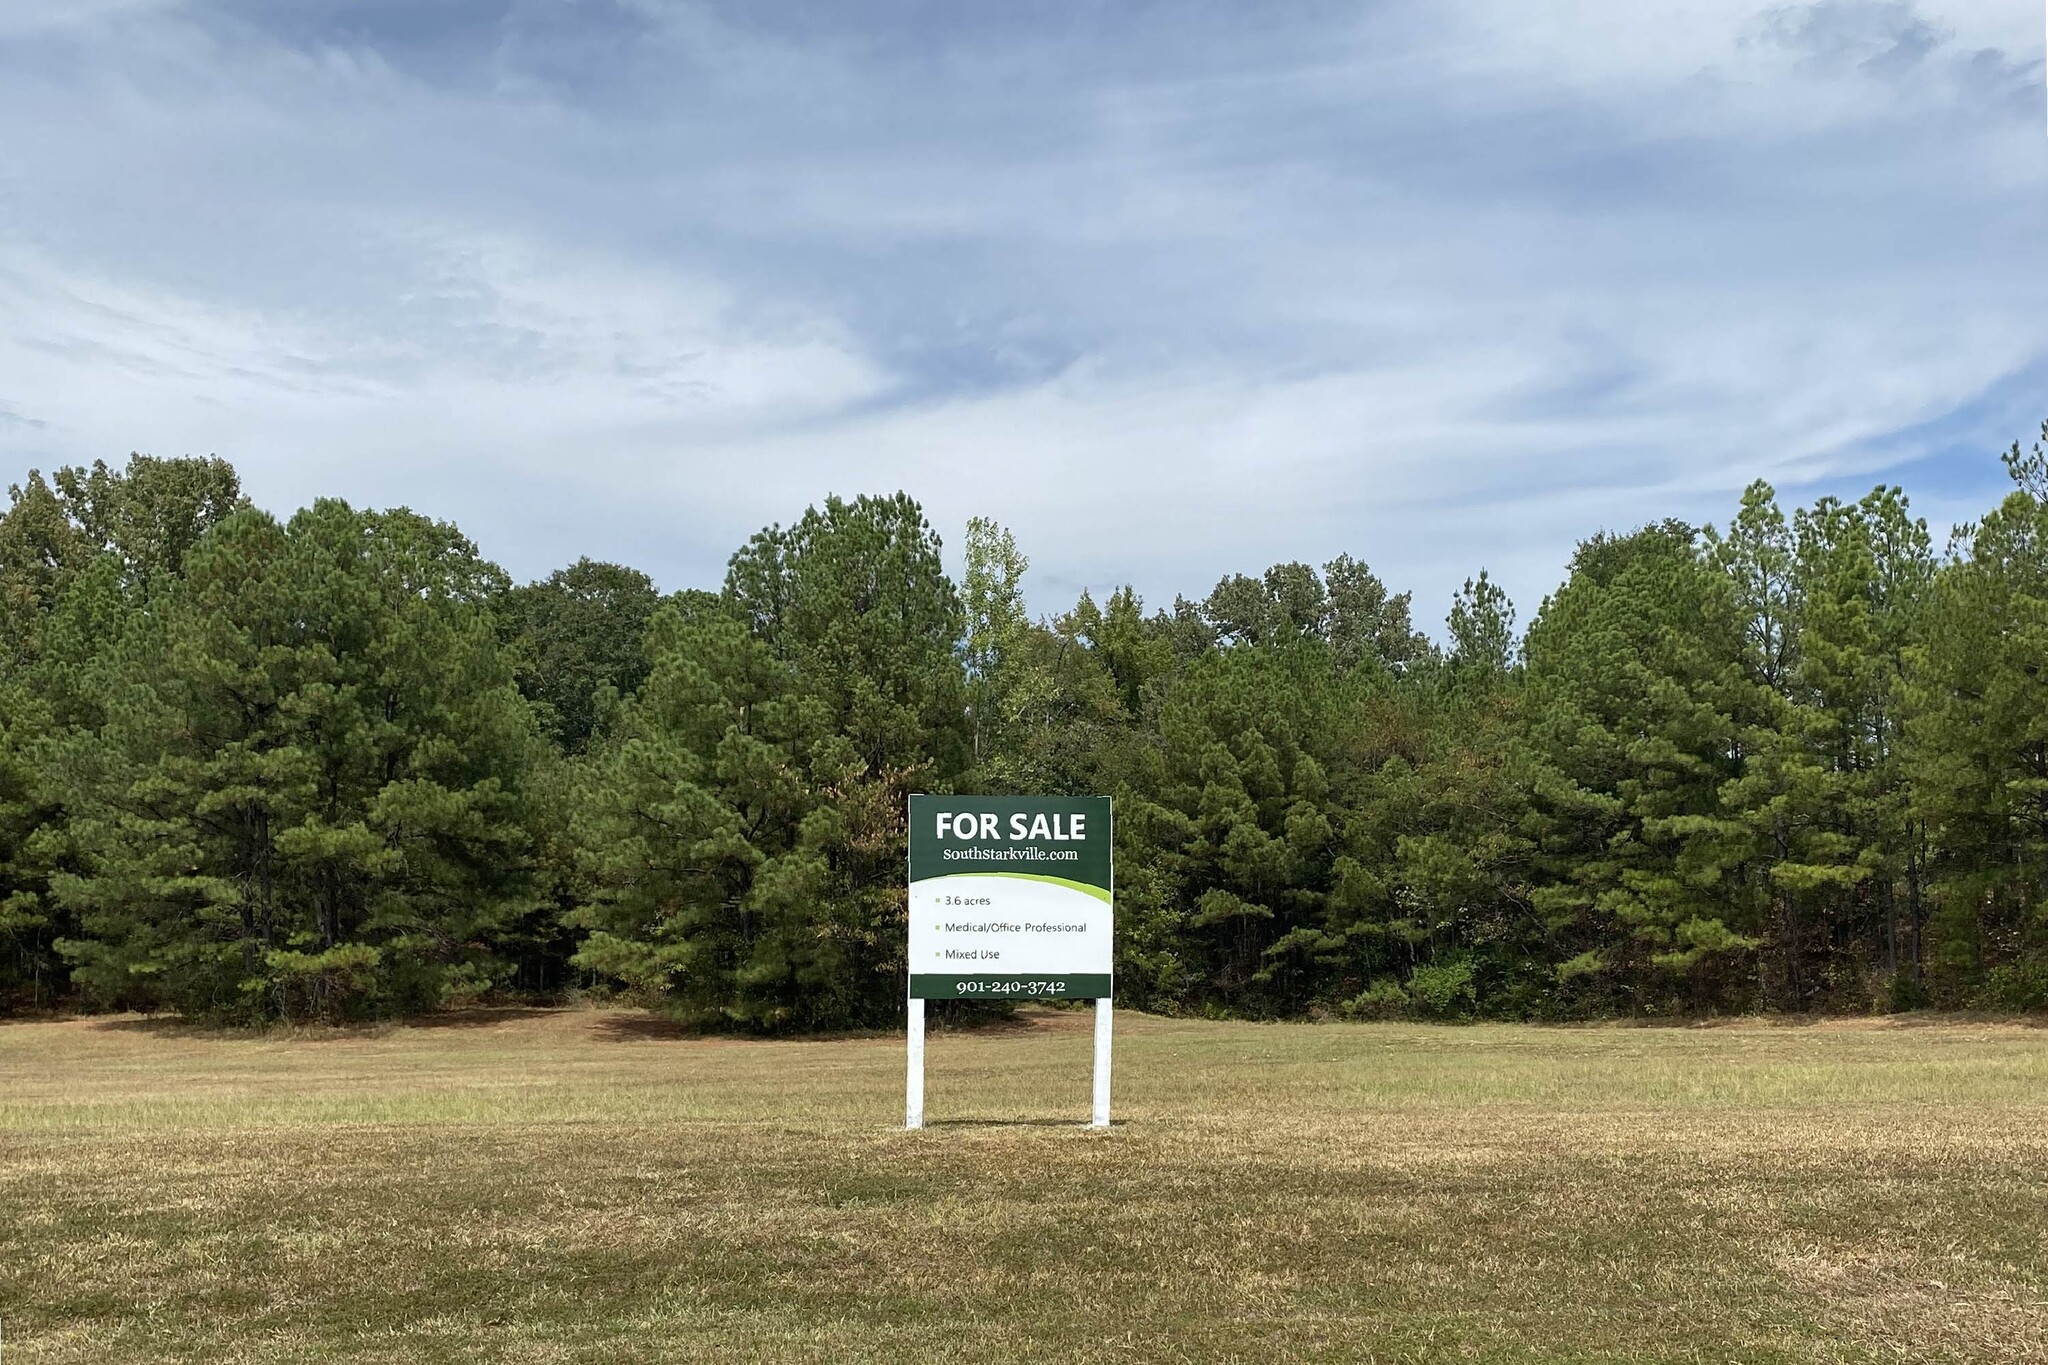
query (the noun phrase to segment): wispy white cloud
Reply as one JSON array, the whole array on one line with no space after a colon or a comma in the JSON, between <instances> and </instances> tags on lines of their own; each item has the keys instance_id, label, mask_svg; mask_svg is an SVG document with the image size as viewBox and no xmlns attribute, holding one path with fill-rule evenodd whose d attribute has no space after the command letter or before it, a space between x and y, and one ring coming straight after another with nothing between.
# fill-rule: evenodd
<instances>
[{"instance_id":1,"label":"wispy white cloud","mask_svg":"<svg viewBox=\"0 0 2048 1365\"><path fill-rule=\"evenodd\" d=\"M1280 558L1358 553L1435 604L1484 563L1531 609L1583 533L1657 516L1717 517L1752 476L1826 488L1982 449L1933 499L1962 507L1997 474L1988 450L2048 408L2048 160L2036 21L2009 4L1533 2L1324 6L743 7L659 3L186 4L0 8L0 471L146 450L228 454L261 500L284 507L325 491L450 515L520 574L588 553L630 560L674 584L709 580L745 533L826 493L909 487L948 532L977 512L1012 522L1035 559L1038 605L1129 579L1156 600Z\"/></svg>"}]
</instances>

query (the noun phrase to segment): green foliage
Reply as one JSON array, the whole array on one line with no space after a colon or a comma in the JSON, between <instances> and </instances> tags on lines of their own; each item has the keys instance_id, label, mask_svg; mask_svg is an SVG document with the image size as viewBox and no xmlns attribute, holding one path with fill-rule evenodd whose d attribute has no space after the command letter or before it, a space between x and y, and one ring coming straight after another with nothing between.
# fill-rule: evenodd
<instances>
[{"instance_id":1,"label":"green foliage","mask_svg":"<svg viewBox=\"0 0 2048 1365\"><path fill-rule=\"evenodd\" d=\"M324 500L282 525L259 511L236 512L184 555L183 576L94 637L93 654L106 662L81 685L102 709L103 724L67 737L52 763L81 861L50 879L57 899L78 916L82 935L58 943L87 995L106 1004L158 1006L237 1017L351 1017L438 1004L452 986L497 972L491 940L531 908L519 791L534 732L496 641L490 603L503 581L452 529L403 512L365 513ZM87 573L58 616L88 608L83 595L109 584Z\"/></svg>"},{"instance_id":2,"label":"green foliage","mask_svg":"<svg viewBox=\"0 0 2048 1365\"><path fill-rule=\"evenodd\" d=\"M1452 646L1449 662L1456 673L1484 682L1494 680L1507 672L1512 662L1514 610L1505 593L1482 569L1476 579L1468 579L1454 600L1447 623Z\"/></svg>"},{"instance_id":3,"label":"green foliage","mask_svg":"<svg viewBox=\"0 0 2048 1365\"><path fill-rule=\"evenodd\" d=\"M18 671L39 656L44 622L69 584L96 552L83 531L72 521L61 498L39 472L31 470L24 483L10 486L10 508L0 519L0 671Z\"/></svg>"},{"instance_id":4,"label":"green foliage","mask_svg":"<svg viewBox=\"0 0 2048 1365\"><path fill-rule=\"evenodd\" d=\"M1475 999L1475 973L1470 960L1459 958L1439 963L1433 963L1418 967L1410 978L1408 992L1419 1010L1427 1016L1441 1018L1455 1017L1469 1011Z\"/></svg>"},{"instance_id":5,"label":"green foliage","mask_svg":"<svg viewBox=\"0 0 2048 1365\"><path fill-rule=\"evenodd\" d=\"M1514 605L1483 570L1453 595L1441 649L1413 628L1412 604L1351 556L1225 576L1204 597L1150 610L1128 585L1033 619L1021 591L1030 560L996 521L972 520L957 592L919 506L906 495L828 500L739 549L720 589L659 597L644 574L588 560L516 590L449 526L322 501L284 524L245 507L221 461L136 459L23 479L0 526L0 1001L35 1008L70 999L244 1017L347 1018L569 984L636 992L698 1026L765 1031L886 1025L902 998L904 803L910 791L1109 793L1116 799L1119 994L1147 1008L1267 1016L1320 1012L1433 1019L2048 1005L2048 445L2005 454L2015 491L1940 554L1896 487L1785 511L1769 484L1752 484L1723 528L1668 522L1588 538L1518 641Z\"/></svg>"},{"instance_id":6,"label":"green foliage","mask_svg":"<svg viewBox=\"0 0 2048 1365\"><path fill-rule=\"evenodd\" d=\"M579 920L591 930L577 964L620 981L698 1025L770 1030L882 1024L898 1013L904 967L904 812L910 791L941 790L963 770L967 734L956 645L964 631L961 604L939 565L939 543L909 498L830 500L787 530L770 527L733 558L723 598L663 609L649 638L650 676L588 768L572 830L593 900Z\"/></svg>"},{"instance_id":7,"label":"green foliage","mask_svg":"<svg viewBox=\"0 0 2048 1365\"><path fill-rule=\"evenodd\" d=\"M58 494L85 541L96 552L114 554L129 581L144 586L181 572L185 557L209 529L245 505L237 473L226 461L216 458L164 459L136 454L120 472L98 460L91 469L61 468L53 477Z\"/></svg>"},{"instance_id":8,"label":"green foliage","mask_svg":"<svg viewBox=\"0 0 2048 1365\"><path fill-rule=\"evenodd\" d=\"M1344 1004L1341 1010L1346 1016L1363 1019L1389 1019L1403 1017L1410 1011L1411 997L1398 978L1390 975L1378 978L1365 990Z\"/></svg>"},{"instance_id":9,"label":"green foliage","mask_svg":"<svg viewBox=\"0 0 2048 1365\"><path fill-rule=\"evenodd\" d=\"M103 650L131 609L178 574L188 552L210 527L242 505L237 476L224 461L136 456L119 473L105 465L59 469L49 481L32 469L23 483L10 488L10 506L0 518L0 1007L12 1000L43 1008L62 996L70 983L56 943L78 927L51 890L51 875L76 869L69 810L49 779L51 765L67 741L104 718L97 703L108 660Z\"/></svg>"},{"instance_id":10,"label":"green foliage","mask_svg":"<svg viewBox=\"0 0 2048 1365\"><path fill-rule=\"evenodd\" d=\"M1011 533L987 518L972 518L967 526L965 571L961 591L965 620L964 656L974 763L981 764L1006 749L1012 732L1023 720L1022 712L1038 692L1027 661L1031 631L1020 584L1029 564Z\"/></svg>"},{"instance_id":11,"label":"green foliage","mask_svg":"<svg viewBox=\"0 0 2048 1365\"><path fill-rule=\"evenodd\" d=\"M2010 1011L2036 1011L2048 1009L2048 961L2030 957L1993 967L1986 975L1984 983L1972 1003L1985 1008Z\"/></svg>"},{"instance_id":12,"label":"green foliage","mask_svg":"<svg viewBox=\"0 0 2048 1365\"><path fill-rule=\"evenodd\" d=\"M939 541L912 498L900 493L889 497L829 498L789 528L768 527L732 558L723 593L757 639L793 671L799 687L824 710L825 724L849 742L870 775L897 783L953 776L964 766L968 748L957 647L965 625L958 594L942 568Z\"/></svg>"},{"instance_id":13,"label":"green foliage","mask_svg":"<svg viewBox=\"0 0 2048 1365\"><path fill-rule=\"evenodd\" d=\"M1908 731L1914 803L1936 831L1932 876L1938 906L1929 919L1929 984L1937 1000L1955 1004L1973 994L1990 973L2015 962L2048 961L2048 662L2048 503L2025 487L2032 465L2016 465L2014 475L2023 486L1973 528L1962 531L1952 560L1935 579L1921 643L1909 652L1908 678L1915 717Z\"/></svg>"},{"instance_id":14,"label":"green foliage","mask_svg":"<svg viewBox=\"0 0 2048 1365\"><path fill-rule=\"evenodd\" d=\"M50 719L35 696L22 683L0 676L0 1009L13 1002L39 1008L53 1003L65 985L64 966L55 951L55 939L69 926L49 894L48 877L61 851L64 830L59 811L50 806L37 755L50 728Z\"/></svg>"},{"instance_id":15,"label":"green foliage","mask_svg":"<svg viewBox=\"0 0 2048 1365\"><path fill-rule=\"evenodd\" d=\"M636 690L648 673L643 638L660 598L650 577L636 570L584 558L544 580L508 591L499 608L505 632L520 650L519 680L522 692L539 707L549 733L565 752L581 752L598 729L601 708Z\"/></svg>"},{"instance_id":16,"label":"green foliage","mask_svg":"<svg viewBox=\"0 0 2048 1365\"><path fill-rule=\"evenodd\" d=\"M1342 554L1324 566L1324 582L1329 601L1328 637L1340 665L1348 668L1364 664L1399 673L1428 658L1435 652L1426 637L1411 625L1411 593L1390 594L1384 583L1364 564Z\"/></svg>"},{"instance_id":17,"label":"green foliage","mask_svg":"<svg viewBox=\"0 0 2048 1365\"><path fill-rule=\"evenodd\" d=\"M1339 827L1343 813L1324 766L1344 737L1346 683L1320 642L1296 640L1270 648L1244 647L1211 654L1192 666L1160 705L1157 746L1144 753L1144 767L1129 774L1117 824L1142 831L1145 845L1119 867L1140 863L1165 901L1156 911L1178 920L1177 945L1166 981L1130 980L1136 994L1160 993L1189 971L1224 1003L1264 1013L1283 1007L1319 970L1354 959L1356 930L1332 897L1344 872Z\"/></svg>"},{"instance_id":18,"label":"green foliage","mask_svg":"<svg viewBox=\"0 0 2048 1365\"><path fill-rule=\"evenodd\" d=\"M1543 607L1527 636L1529 780L1538 853L1533 902L1543 915L1559 960L1579 960L1594 950L1610 1007L1641 1007L1669 992L1681 967L1698 1006L1714 1002L1732 971L1712 945L1740 946L1752 934L1759 916L1736 837L1722 819L1721 788L1741 775L1741 733L1755 699L1741 668L1743 627L1734 593L1703 555L1692 528L1669 522L1622 537L1597 537L1581 546L1566 584Z\"/></svg>"}]
</instances>

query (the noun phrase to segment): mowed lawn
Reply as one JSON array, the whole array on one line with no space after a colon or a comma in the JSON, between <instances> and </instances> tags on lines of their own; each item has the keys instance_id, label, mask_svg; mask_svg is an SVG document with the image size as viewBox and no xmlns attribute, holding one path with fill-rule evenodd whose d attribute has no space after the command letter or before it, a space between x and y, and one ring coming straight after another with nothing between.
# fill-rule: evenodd
<instances>
[{"instance_id":1,"label":"mowed lawn","mask_svg":"<svg viewBox=\"0 0 2048 1365\"><path fill-rule=\"evenodd\" d=\"M2016 1025L1926 1021L1672 1028L1239 1024L1119 1016L1116 1129L1087 1132L1088 1016L1040 1010L1009 1029L933 1036L927 1132L901 1132L902 1038L783 1042L688 1039L633 1011L488 1012L371 1031L238 1036L131 1018L0 1025L0 1362L571 1361L2048 1361L2048 1032Z\"/></svg>"}]
</instances>

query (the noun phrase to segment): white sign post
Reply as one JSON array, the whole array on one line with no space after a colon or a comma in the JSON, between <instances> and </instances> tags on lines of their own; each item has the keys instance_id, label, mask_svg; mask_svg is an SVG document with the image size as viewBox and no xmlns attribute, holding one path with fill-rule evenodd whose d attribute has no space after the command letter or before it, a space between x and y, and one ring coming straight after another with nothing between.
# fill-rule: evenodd
<instances>
[{"instance_id":1,"label":"white sign post","mask_svg":"<svg viewBox=\"0 0 2048 1365\"><path fill-rule=\"evenodd\" d=\"M909 964L905 1128L920 1129L924 1121L925 1000L930 999L1091 999L1096 1002L1091 1128L1110 1125L1113 971L1112 811L1109 798L917 796L909 804Z\"/></svg>"},{"instance_id":2,"label":"white sign post","mask_svg":"<svg viewBox=\"0 0 2048 1365\"><path fill-rule=\"evenodd\" d=\"M1105 997L1097 999L1094 1026L1094 1046L1091 1127L1106 1128L1110 1126L1111 1061L1112 1047L1112 999Z\"/></svg>"},{"instance_id":3,"label":"white sign post","mask_svg":"<svg viewBox=\"0 0 2048 1365\"><path fill-rule=\"evenodd\" d=\"M908 1036L905 1127L909 1130L921 1129L924 1125L923 1114L924 1104L925 1002L923 998L911 997L908 1002Z\"/></svg>"}]
</instances>

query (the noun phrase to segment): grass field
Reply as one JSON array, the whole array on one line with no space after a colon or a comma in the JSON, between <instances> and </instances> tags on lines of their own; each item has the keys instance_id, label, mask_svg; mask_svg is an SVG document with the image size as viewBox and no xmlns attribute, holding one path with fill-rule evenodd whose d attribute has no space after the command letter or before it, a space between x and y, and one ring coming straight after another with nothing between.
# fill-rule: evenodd
<instances>
[{"instance_id":1,"label":"grass field","mask_svg":"<svg viewBox=\"0 0 2048 1365\"><path fill-rule=\"evenodd\" d=\"M901 1037L789 1043L689 1040L628 1011L491 1012L378 1031L242 1037L131 1018L0 1025L0 1361L27 1362L1129 1360L1133 1361L2048 1361L2048 1030L1959 1022L1592 1029L1222 1024L1119 1016L1116 1129L1086 1132L1088 1017L1046 1011L1001 1031L933 1037L927 1132L901 1133Z\"/></svg>"}]
</instances>

